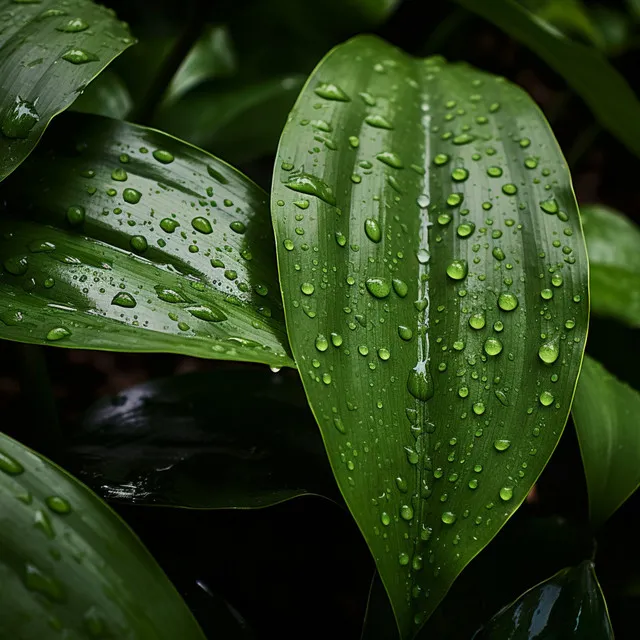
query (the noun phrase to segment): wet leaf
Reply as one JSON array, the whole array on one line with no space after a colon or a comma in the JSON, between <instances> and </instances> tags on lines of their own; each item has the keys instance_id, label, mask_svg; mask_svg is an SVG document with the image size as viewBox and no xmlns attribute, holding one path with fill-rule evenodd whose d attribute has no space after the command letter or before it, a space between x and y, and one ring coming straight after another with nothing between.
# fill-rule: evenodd
<instances>
[{"instance_id":1,"label":"wet leaf","mask_svg":"<svg viewBox=\"0 0 640 640\"><path fill-rule=\"evenodd\" d=\"M573 417L578 437L587 481L591 520L599 525L609 518L640 485L640 394L610 373L594 359L585 356L572 410Z\"/></svg>"},{"instance_id":2,"label":"wet leaf","mask_svg":"<svg viewBox=\"0 0 640 640\"><path fill-rule=\"evenodd\" d=\"M16 0L0 0L0 14L4 23L0 35L0 76L3 80L3 90L0 100L0 180L10 174L32 151L52 118L71 105L87 84L117 56L134 42L125 24L118 21L112 11L87 0L71 0L60 6L51 2L28 2Z\"/></svg>"},{"instance_id":3,"label":"wet leaf","mask_svg":"<svg viewBox=\"0 0 640 640\"><path fill-rule=\"evenodd\" d=\"M594 313L613 317L634 327L640 327L640 228L624 215L610 208L599 205L588 205L580 208L588 250L590 271L591 306Z\"/></svg>"},{"instance_id":4,"label":"wet leaf","mask_svg":"<svg viewBox=\"0 0 640 640\"><path fill-rule=\"evenodd\" d=\"M597 49L572 40L547 23L540 20L532 13L512 0L456 0L459 4L493 23L512 37L520 41L535 52L551 67L564 78L567 83L585 102L601 125L617 138L633 153L640 156L640 102L622 74L617 71Z\"/></svg>"},{"instance_id":5,"label":"wet leaf","mask_svg":"<svg viewBox=\"0 0 640 640\"><path fill-rule=\"evenodd\" d=\"M62 637L175 638L205 638L189 611L163 572L130 529L101 501L85 487L61 469L7 436L0 434L0 495L3 523L0 533L0 612L3 634L18 638L47 638L60 633Z\"/></svg>"},{"instance_id":6,"label":"wet leaf","mask_svg":"<svg viewBox=\"0 0 640 640\"><path fill-rule=\"evenodd\" d=\"M283 133L276 162L271 203L289 339L310 403L320 425L338 484L371 549L404 638L413 636L437 605L465 565L482 550L522 502L555 448L566 421L582 356L588 317L587 263L577 208L565 162L544 117L524 92L509 83L462 65L448 65L439 59L415 60L374 37L358 37L333 50L320 64L301 93Z\"/></svg>"},{"instance_id":7,"label":"wet leaf","mask_svg":"<svg viewBox=\"0 0 640 640\"><path fill-rule=\"evenodd\" d=\"M4 193L7 203L0 222L0 337L13 340L67 347L129 351L182 353L201 357L261 362L276 366L290 365L276 274L266 193L225 163L196 148L160 132L97 116L70 114L62 117L27 163L6 185Z\"/></svg>"},{"instance_id":8,"label":"wet leaf","mask_svg":"<svg viewBox=\"0 0 640 640\"><path fill-rule=\"evenodd\" d=\"M519 599L496 614L489 623L474 635L474 640L533 640L537 638L574 638L578 640L613 640L614 636L607 610L607 606L595 573L593 562L585 561L576 567L563 569L552 577L524 593Z\"/></svg>"},{"instance_id":9,"label":"wet leaf","mask_svg":"<svg viewBox=\"0 0 640 640\"><path fill-rule=\"evenodd\" d=\"M67 452L69 468L82 480L105 498L121 502L207 509L265 507L302 495L319 494L335 498L335 486L320 437L296 376L235 366L210 372L175 376L138 385L100 402L89 410L80 429L72 438Z\"/></svg>"},{"instance_id":10,"label":"wet leaf","mask_svg":"<svg viewBox=\"0 0 640 640\"><path fill-rule=\"evenodd\" d=\"M131 96L126 86L119 76L114 72L107 70L90 83L87 88L72 105L71 110L80 112L96 114L118 119L125 119L132 109L133 104Z\"/></svg>"}]
</instances>

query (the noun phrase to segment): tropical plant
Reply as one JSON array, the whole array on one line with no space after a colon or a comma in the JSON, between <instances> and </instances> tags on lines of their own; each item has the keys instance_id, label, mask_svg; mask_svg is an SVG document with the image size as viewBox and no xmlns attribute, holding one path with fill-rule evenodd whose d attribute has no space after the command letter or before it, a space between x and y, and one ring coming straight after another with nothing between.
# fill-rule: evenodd
<instances>
[{"instance_id":1,"label":"tropical plant","mask_svg":"<svg viewBox=\"0 0 640 640\"><path fill-rule=\"evenodd\" d=\"M624 71L636 58L638 3L604 6L577 0L456 0L435 8L394 0L217 3L113 3L113 11L86 0L0 0L0 329L9 381L19 380L18 420L6 416L0 435L0 637L5 638L175 638L348 637L377 638L613 638L612 623L596 573L602 578L619 638L634 637L635 621L625 611L638 595L637 502L630 498L640 483L640 377L625 359L637 351L640 322L640 229L615 208L637 208L638 188L631 178L640 152L640 104ZM119 375L136 363L153 373L112 385L98 401L74 372L83 358L107 363L100 351L143 354L116 360ZM589 157L603 153L624 180L599 169L617 196L572 186L594 182ZM477 33L498 52L483 60ZM523 72L533 67L555 90ZM503 61L505 49L519 53L511 67ZM59 388L69 389L68 408L62 406ZM429 20L417 38L409 27Z\"/></svg>"}]
</instances>

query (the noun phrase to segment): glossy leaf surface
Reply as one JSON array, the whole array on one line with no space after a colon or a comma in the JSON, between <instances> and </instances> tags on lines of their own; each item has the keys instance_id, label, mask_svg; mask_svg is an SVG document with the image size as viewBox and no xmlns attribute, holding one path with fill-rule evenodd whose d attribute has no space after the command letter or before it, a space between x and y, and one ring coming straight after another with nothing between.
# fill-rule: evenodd
<instances>
[{"instance_id":1,"label":"glossy leaf surface","mask_svg":"<svg viewBox=\"0 0 640 640\"><path fill-rule=\"evenodd\" d=\"M586 103L602 126L615 136L636 155L640 155L640 102L623 76L606 59L603 54L593 47L571 40L555 28L512 0L456 0L459 4L493 23L512 37L520 41L530 48L566 80L568 84Z\"/></svg>"},{"instance_id":2,"label":"glossy leaf surface","mask_svg":"<svg viewBox=\"0 0 640 640\"><path fill-rule=\"evenodd\" d=\"M3 235L0 240L0 336L11 340L68 347L132 351L163 351L213 358L262 362L275 366L292 365L288 355L276 274L266 193L227 164L200 150L160 132L96 116L70 114L59 120L30 160L7 184L3 193L8 202L0 224Z\"/></svg>"},{"instance_id":3,"label":"glossy leaf surface","mask_svg":"<svg viewBox=\"0 0 640 640\"><path fill-rule=\"evenodd\" d=\"M62 470L7 436L0 434L0 496L2 525L0 531L0 613L3 637L28 638L72 637L79 638L171 638L200 639L204 637L189 611L161 569L132 532L108 507L86 488Z\"/></svg>"},{"instance_id":4,"label":"glossy leaf surface","mask_svg":"<svg viewBox=\"0 0 640 640\"><path fill-rule=\"evenodd\" d=\"M620 506L640 485L640 393L619 380L594 359L585 357L572 409L573 418L578 436L588 487L591 519L597 524L601 524L615 512Z\"/></svg>"},{"instance_id":5,"label":"glossy leaf surface","mask_svg":"<svg viewBox=\"0 0 640 640\"><path fill-rule=\"evenodd\" d=\"M133 102L130 94L126 86L119 76L114 72L106 70L90 83L86 89L72 105L72 110L106 116L117 119L125 119L133 107Z\"/></svg>"},{"instance_id":6,"label":"glossy leaf surface","mask_svg":"<svg viewBox=\"0 0 640 640\"><path fill-rule=\"evenodd\" d=\"M590 205L580 208L588 250L590 270L591 305L594 313L613 317L634 327L640 327L640 228L623 214L604 206Z\"/></svg>"},{"instance_id":7,"label":"glossy leaf surface","mask_svg":"<svg viewBox=\"0 0 640 640\"><path fill-rule=\"evenodd\" d=\"M0 76L3 80L0 102L0 181L12 172L34 148L51 119L70 105L89 82L119 54L134 42L126 26L117 20L113 12L88 0L70 0L63 5L49 0L39 1L0 0L0 15L3 25L0 34Z\"/></svg>"},{"instance_id":8,"label":"glossy leaf surface","mask_svg":"<svg viewBox=\"0 0 640 640\"><path fill-rule=\"evenodd\" d=\"M448 65L439 59L415 60L374 37L358 37L337 48L321 62L298 99L282 136L274 176L272 210L289 339L311 406L320 425L337 481L372 551L404 637L410 637L434 609L465 565L488 543L523 500L554 449L566 421L581 360L588 317L587 264L576 204L565 163L546 121L530 99L515 86L462 65Z\"/></svg>"},{"instance_id":9,"label":"glossy leaf surface","mask_svg":"<svg viewBox=\"0 0 640 640\"><path fill-rule=\"evenodd\" d=\"M608 614L606 603L596 576L593 563L588 560L576 567L563 569L552 577L524 593L519 599L496 614L486 626L474 635L474 640L534 640L535 638L589 640L613 640L614 636Z\"/></svg>"},{"instance_id":10,"label":"glossy leaf surface","mask_svg":"<svg viewBox=\"0 0 640 640\"><path fill-rule=\"evenodd\" d=\"M176 376L135 386L94 406L84 418L82 428L73 436L68 452L68 465L75 474L106 499L124 502L195 508L255 508L276 504L301 495L318 493L335 497L335 486L320 437L295 374L235 367L207 373Z\"/></svg>"}]
</instances>

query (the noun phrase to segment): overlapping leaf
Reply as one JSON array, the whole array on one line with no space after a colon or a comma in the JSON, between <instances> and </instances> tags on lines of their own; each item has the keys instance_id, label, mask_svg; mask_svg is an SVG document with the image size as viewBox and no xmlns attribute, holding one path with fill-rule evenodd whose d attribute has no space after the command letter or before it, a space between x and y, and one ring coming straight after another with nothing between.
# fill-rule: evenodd
<instances>
[{"instance_id":1,"label":"overlapping leaf","mask_svg":"<svg viewBox=\"0 0 640 640\"><path fill-rule=\"evenodd\" d=\"M587 262L576 204L565 163L546 121L527 95L509 83L461 65L449 65L438 59L415 60L373 37L358 37L332 51L317 68L296 103L282 137L274 177L272 208L289 340L312 408L320 425L337 481L372 551L404 637L412 636L434 609L465 565L488 543L524 499L556 445L567 418L583 352L588 317Z\"/></svg>"},{"instance_id":2,"label":"overlapping leaf","mask_svg":"<svg viewBox=\"0 0 640 640\"><path fill-rule=\"evenodd\" d=\"M107 499L124 502L207 509L264 507L307 494L335 495L335 487L320 438L296 377L240 367L236 367L208 373L176 376L139 385L98 403L85 416L82 427L73 437L67 450L69 468L82 480Z\"/></svg>"},{"instance_id":3,"label":"overlapping leaf","mask_svg":"<svg viewBox=\"0 0 640 640\"><path fill-rule=\"evenodd\" d=\"M3 81L0 96L0 181L12 172L34 148L51 119L70 105L89 82L119 54L134 42L125 24L118 21L113 12L88 0L68 0L63 4L53 0L0 0L0 77Z\"/></svg>"},{"instance_id":4,"label":"overlapping leaf","mask_svg":"<svg viewBox=\"0 0 640 640\"><path fill-rule=\"evenodd\" d=\"M589 357L585 357L572 409L572 413L578 436L588 487L591 519L597 524L601 524L617 510L620 506L640 485L640 394L608 372L601 364Z\"/></svg>"},{"instance_id":5,"label":"overlapping leaf","mask_svg":"<svg viewBox=\"0 0 640 640\"><path fill-rule=\"evenodd\" d=\"M135 536L111 510L82 485L55 465L0 433L0 504L2 519L0 530L0 616L3 637L28 638L70 637L117 638L200 639L204 637L190 613L160 568Z\"/></svg>"},{"instance_id":6,"label":"overlapping leaf","mask_svg":"<svg viewBox=\"0 0 640 640\"><path fill-rule=\"evenodd\" d=\"M5 185L6 211L2 212L0 247L0 337L19 341L80 348L184 353L201 357L262 362L275 366L291 365L282 318L266 195L260 188L226 164L200 150L159 132L96 116L70 114L60 118L34 155Z\"/></svg>"},{"instance_id":7,"label":"overlapping leaf","mask_svg":"<svg viewBox=\"0 0 640 640\"><path fill-rule=\"evenodd\" d=\"M596 576L593 562L585 561L578 566L564 569L545 581L526 592L516 601L499 612L480 630L474 636L474 640L533 640L537 638L574 638L578 640L613 640L614 636L608 614L606 603Z\"/></svg>"}]
</instances>

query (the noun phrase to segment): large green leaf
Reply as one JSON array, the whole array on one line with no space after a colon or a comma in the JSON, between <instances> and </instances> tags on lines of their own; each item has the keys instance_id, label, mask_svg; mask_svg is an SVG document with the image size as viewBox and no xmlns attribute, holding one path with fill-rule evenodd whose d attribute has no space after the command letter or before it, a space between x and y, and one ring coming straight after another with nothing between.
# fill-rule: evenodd
<instances>
[{"instance_id":1,"label":"large green leaf","mask_svg":"<svg viewBox=\"0 0 640 640\"><path fill-rule=\"evenodd\" d=\"M69 0L63 4L55 0L0 0L0 14L2 21L0 32L0 77L2 81L0 96L0 181L12 172L32 151L51 119L70 105L89 82L119 54L134 42L125 24L118 21L112 11L87 0Z\"/></svg>"},{"instance_id":2,"label":"large green leaf","mask_svg":"<svg viewBox=\"0 0 640 640\"><path fill-rule=\"evenodd\" d=\"M640 156L640 102L625 79L606 59L597 49L572 40L513 0L456 0L459 4L497 25L501 29L530 48L566 80L569 85L586 103L602 126L615 136L635 154Z\"/></svg>"},{"instance_id":3,"label":"large green leaf","mask_svg":"<svg viewBox=\"0 0 640 640\"><path fill-rule=\"evenodd\" d=\"M89 410L69 444L66 466L97 492L112 501L196 508L253 508L271 505L305 494L320 494L335 497L335 486L318 432L296 376L235 366L208 373L183 375L144 383L100 402Z\"/></svg>"},{"instance_id":4,"label":"large green leaf","mask_svg":"<svg viewBox=\"0 0 640 640\"><path fill-rule=\"evenodd\" d=\"M85 90L72 105L72 110L120 119L125 119L133 107L133 102L130 94L125 84L115 72L106 70L90 83Z\"/></svg>"},{"instance_id":5,"label":"large green leaf","mask_svg":"<svg viewBox=\"0 0 640 640\"><path fill-rule=\"evenodd\" d=\"M3 637L20 638L66 637L71 638L204 638L199 627L163 572L137 538L111 510L85 487L54 464L0 433L0 501L1 505L0 548L0 615Z\"/></svg>"},{"instance_id":6,"label":"large green leaf","mask_svg":"<svg viewBox=\"0 0 640 640\"><path fill-rule=\"evenodd\" d=\"M585 357L572 409L573 418L578 436L588 487L591 519L597 524L601 524L615 512L620 506L640 485L640 393L620 381L594 359Z\"/></svg>"},{"instance_id":7,"label":"large green leaf","mask_svg":"<svg viewBox=\"0 0 640 640\"><path fill-rule=\"evenodd\" d=\"M312 408L319 423L340 488L373 553L404 637L411 636L442 598L460 571L491 539L522 502L556 446L567 417L581 360L588 318L587 263L578 213L566 165L547 123L532 101L517 87L463 65L448 65L440 59L415 60L374 37L358 37L333 50L316 69L295 105L281 139L274 177L272 208L287 327L293 351Z\"/></svg>"},{"instance_id":8,"label":"large green leaf","mask_svg":"<svg viewBox=\"0 0 640 640\"><path fill-rule=\"evenodd\" d=\"M595 573L593 562L585 561L576 567L563 569L552 577L527 591L517 600L500 611L480 630L474 636L474 640L533 640L537 638L572 638L576 640L613 640L614 636L607 610L607 606Z\"/></svg>"},{"instance_id":9,"label":"large green leaf","mask_svg":"<svg viewBox=\"0 0 640 640\"><path fill-rule=\"evenodd\" d=\"M640 228L624 215L607 207L599 205L581 206L581 214L588 251L590 268L591 307L595 313L616 318L634 327L640 327Z\"/></svg>"},{"instance_id":10,"label":"large green leaf","mask_svg":"<svg viewBox=\"0 0 640 640\"><path fill-rule=\"evenodd\" d=\"M0 276L0 337L25 342L91 349L176 352L203 357L263 362L274 366L291 365L282 316L266 193L228 165L198 149L160 132L97 116L70 114L60 119L27 163L5 185L6 210L0 221L0 261L4 267Z\"/></svg>"}]
</instances>

